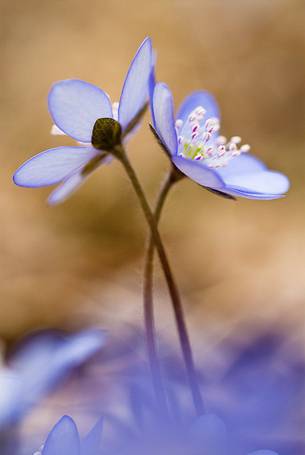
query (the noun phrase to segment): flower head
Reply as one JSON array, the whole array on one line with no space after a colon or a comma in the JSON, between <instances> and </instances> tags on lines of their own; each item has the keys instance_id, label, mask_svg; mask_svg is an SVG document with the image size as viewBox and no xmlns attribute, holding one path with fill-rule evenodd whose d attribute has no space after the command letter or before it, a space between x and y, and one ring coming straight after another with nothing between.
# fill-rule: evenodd
<instances>
[{"instance_id":1,"label":"flower head","mask_svg":"<svg viewBox=\"0 0 305 455\"><path fill-rule=\"evenodd\" d=\"M148 83L152 67L152 47L150 38L146 38L139 48L130 65L123 87L119 103L112 103L108 95L101 89L96 86L81 80L70 79L55 83L50 91L48 99L49 110L54 123L52 134L65 134L77 141L78 145L53 148L40 153L24 163L15 173L13 179L17 185L27 187L39 187L60 184L50 195L49 203L54 204L62 201L83 183L87 176L103 163L108 162L110 157L107 152L111 146L127 138L137 125L144 111L148 98ZM105 137L105 131L101 129L102 120L107 120L109 134ZM108 142L112 140L113 144Z\"/></svg>"},{"instance_id":2,"label":"flower head","mask_svg":"<svg viewBox=\"0 0 305 455\"><path fill-rule=\"evenodd\" d=\"M223 136L219 135L220 123L220 113L216 102L213 96L206 92L200 91L192 94L184 100L176 116L174 114L172 94L165 83L157 83L154 88L152 102L152 114L155 131L175 166L184 174L208 189L234 197L243 197L253 199L275 199L283 196L289 190L289 182L286 176L274 171L268 170L264 163L249 153L251 147L247 144L243 144L240 136L233 136L229 140Z\"/></svg>"}]
</instances>

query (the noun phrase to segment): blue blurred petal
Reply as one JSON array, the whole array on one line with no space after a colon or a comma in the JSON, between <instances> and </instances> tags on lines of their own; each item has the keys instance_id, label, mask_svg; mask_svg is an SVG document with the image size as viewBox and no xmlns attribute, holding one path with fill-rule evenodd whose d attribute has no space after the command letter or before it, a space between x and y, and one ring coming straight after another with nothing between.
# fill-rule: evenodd
<instances>
[{"instance_id":1,"label":"blue blurred petal","mask_svg":"<svg viewBox=\"0 0 305 455\"><path fill-rule=\"evenodd\" d=\"M59 421L54 427L49 434L43 449L42 451L42 455L80 455L80 441L78 431L75 423L72 418L68 416L63 416Z\"/></svg>"},{"instance_id":2,"label":"blue blurred petal","mask_svg":"<svg viewBox=\"0 0 305 455\"><path fill-rule=\"evenodd\" d=\"M72 79L58 82L54 84L50 91L48 99L49 110L55 124L65 133L78 141L82 142L91 143L92 130L96 120L99 118L107 117L112 118L112 106L109 98L104 91L96 86L81 80Z\"/></svg>"},{"instance_id":3,"label":"blue blurred petal","mask_svg":"<svg viewBox=\"0 0 305 455\"><path fill-rule=\"evenodd\" d=\"M104 420L100 419L84 439L82 440L81 445L81 454L84 455L96 455L101 446L102 434L103 425L103 421Z\"/></svg>"},{"instance_id":4,"label":"blue blurred petal","mask_svg":"<svg viewBox=\"0 0 305 455\"><path fill-rule=\"evenodd\" d=\"M153 114L155 121L155 128L160 138L171 154L175 155L177 151L177 136L175 128L175 120L174 115L173 100L172 95L167 85L163 83L157 83L154 90L153 99Z\"/></svg>"},{"instance_id":5,"label":"blue blurred petal","mask_svg":"<svg viewBox=\"0 0 305 455\"><path fill-rule=\"evenodd\" d=\"M213 95L208 92L204 91L196 91L184 99L177 112L176 118L185 121L190 113L198 106L202 106L206 111L206 118L216 117L220 119L220 111L216 100Z\"/></svg>"},{"instance_id":6,"label":"blue blurred petal","mask_svg":"<svg viewBox=\"0 0 305 455\"><path fill-rule=\"evenodd\" d=\"M96 329L90 329L67 337L63 337L53 333L48 333L38 334L23 344L10 361L8 370L0 370L0 427L4 426L19 419L27 410L34 406L37 402L54 388L58 382L64 379L75 368L82 364L101 349L105 343L105 332Z\"/></svg>"},{"instance_id":7,"label":"blue blurred petal","mask_svg":"<svg viewBox=\"0 0 305 455\"><path fill-rule=\"evenodd\" d=\"M17 414L20 407L20 403L23 398L22 391L22 381L20 377L15 372L5 369L1 368L0 373L0 428L5 426L9 423L15 420Z\"/></svg>"},{"instance_id":8,"label":"blue blurred petal","mask_svg":"<svg viewBox=\"0 0 305 455\"><path fill-rule=\"evenodd\" d=\"M263 170L261 171L249 173L250 172L228 175L223 178L227 189L240 192L245 192L246 194L250 194L254 193L254 196L262 194L276 196L274 195L282 196L289 190L289 179L284 175L275 171Z\"/></svg>"},{"instance_id":9,"label":"blue blurred petal","mask_svg":"<svg viewBox=\"0 0 305 455\"><path fill-rule=\"evenodd\" d=\"M189 159L184 158L179 156L173 156L173 162L178 169L187 176L199 184L206 187L223 191L224 184L222 179L217 173L214 169L209 168L202 163L202 161L197 161Z\"/></svg>"},{"instance_id":10,"label":"blue blurred petal","mask_svg":"<svg viewBox=\"0 0 305 455\"><path fill-rule=\"evenodd\" d=\"M191 442L190 447L201 448L202 452L213 455L227 455L228 441L227 430L225 425L223 421L217 416L212 414L205 414L200 417L196 419L190 430Z\"/></svg>"},{"instance_id":11,"label":"blue blurred petal","mask_svg":"<svg viewBox=\"0 0 305 455\"><path fill-rule=\"evenodd\" d=\"M66 372L66 370L81 364L87 359L99 351L104 344L105 344L106 338L105 332L97 329L89 329L70 336L66 342L61 348L58 353L55 354L52 361L53 370L57 370L59 372Z\"/></svg>"},{"instance_id":12,"label":"blue blurred petal","mask_svg":"<svg viewBox=\"0 0 305 455\"><path fill-rule=\"evenodd\" d=\"M152 46L150 38L146 38L141 45L130 65L123 87L120 99L119 108L119 116L118 118L123 130L127 127L127 126L139 112L147 101L148 97L148 92L149 86L148 86L152 65Z\"/></svg>"},{"instance_id":13,"label":"blue blurred petal","mask_svg":"<svg viewBox=\"0 0 305 455\"><path fill-rule=\"evenodd\" d=\"M279 454L273 451L267 450L257 450L259 451L252 452L247 455L277 455Z\"/></svg>"},{"instance_id":14,"label":"blue blurred petal","mask_svg":"<svg viewBox=\"0 0 305 455\"><path fill-rule=\"evenodd\" d=\"M17 169L13 177L15 184L26 187L40 187L55 184L60 182L70 174L84 165L99 153L90 147L76 147L60 147L47 150L36 155L27 161Z\"/></svg>"}]
</instances>

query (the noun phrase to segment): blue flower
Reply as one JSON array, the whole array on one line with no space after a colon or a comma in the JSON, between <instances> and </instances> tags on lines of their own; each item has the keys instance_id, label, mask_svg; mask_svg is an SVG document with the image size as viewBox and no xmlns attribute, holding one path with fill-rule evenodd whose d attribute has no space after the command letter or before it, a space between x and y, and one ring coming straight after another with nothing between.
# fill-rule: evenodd
<instances>
[{"instance_id":1,"label":"blue flower","mask_svg":"<svg viewBox=\"0 0 305 455\"><path fill-rule=\"evenodd\" d=\"M122 130L122 137L126 140L132 131L134 131L148 99L148 83L152 67L152 47L150 38L146 38L138 50L128 70L123 87L119 103L111 103L109 96L102 90L96 86L81 80L74 79L61 81L54 84L50 91L48 101L49 110L55 126L52 130L54 134L65 134L76 140L79 144L75 146L64 146L50 149L40 153L24 163L15 173L13 179L17 185L25 187L39 187L60 184L51 194L49 198L49 204L55 204L61 202L82 184L89 174L103 163L109 161L109 155L92 145L92 135L94 126L97 120L103 118L115 119L119 122Z\"/></svg>"},{"instance_id":2,"label":"blue flower","mask_svg":"<svg viewBox=\"0 0 305 455\"><path fill-rule=\"evenodd\" d=\"M161 142L175 166L184 174L199 184L210 190L222 193L229 196L265 200L282 197L289 190L289 179L284 175L274 171L268 170L264 163L249 153L250 148L248 144L241 145L241 138L237 135L228 140L218 133L220 126L220 113L215 100L211 94L201 91L195 92L185 99L175 118L172 95L166 84L157 82L153 91L152 110L153 126Z\"/></svg>"},{"instance_id":3,"label":"blue flower","mask_svg":"<svg viewBox=\"0 0 305 455\"><path fill-rule=\"evenodd\" d=\"M62 337L55 333L40 333L22 344L21 348L17 351L10 361L8 367L0 369L0 429L17 421L31 408L50 391L74 369L82 364L101 349L105 342L105 334L100 330L90 329L70 336Z\"/></svg>"},{"instance_id":4,"label":"blue flower","mask_svg":"<svg viewBox=\"0 0 305 455\"><path fill-rule=\"evenodd\" d=\"M45 443L42 448L41 451L35 452L35 455L98 455L101 442L102 426L102 421L100 420L83 440L80 440L78 429L73 419L68 416L63 416L50 432Z\"/></svg>"},{"instance_id":5,"label":"blue flower","mask_svg":"<svg viewBox=\"0 0 305 455\"><path fill-rule=\"evenodd\" d=\"M85 378L80 392L85 401L76 408L79 426L88 420L88 411L91 416L102 415L104 424L101 446L100 435L95 447L99 447L98 455L182 454L193 455L270 455L281 454L292 455L304 453L304 413L301 403L304 393L304 358L300 345L282 333L263 333L248 335L252 332L248 329L246 341L239 330L239 339L228 337L214 350L211 363L207 360L200 362L203 370L197 371L208 412L196 419L185 381L185 374L180 361L167 345L161 342L163 357L162 366L168 409L165 413L157 406L147 365L133 361L128 348L133 348L137 355L142 351L139 339L132 337L129 342L125 336L123 347L120 343L115 347L108 344L103 352L102 369L93 369L90 375ZM74 441L79 439L70 420L68 435L74 434ZM53 445L61 433L52 430ZM114 374L105 378L109 373L115 370ZM82 405L86 412L82 416ZM68 454L75 455L71 449Z\"/></svg>"},{"instance_id":6,"label":"blue flower","mask_svg":"<svg viewBox=\"0 0 305 455\"><path fill-rule=\"evenodd\" d=\"M136 435L129 434L129 438L121 441L121 449L102 447L102 420L99 420L86 437L81 440L79 434L78 429L73 419L68 416L63 416L57 423L50 432L45 443L34 455L142 455L167 454L171 453L175 454L200 455L203 453L209 455L230 455L227 437L226 438L227 431L224 424L221 419L214 415L210 414L206 414L196 419L189 427L182 425L180 429L171 427L164 422L155 427L152 425L149 431L142 427L140 434ZM276 452L265 450L259 450L247 455L277 455Z\"/></svg>"}]
</instances>

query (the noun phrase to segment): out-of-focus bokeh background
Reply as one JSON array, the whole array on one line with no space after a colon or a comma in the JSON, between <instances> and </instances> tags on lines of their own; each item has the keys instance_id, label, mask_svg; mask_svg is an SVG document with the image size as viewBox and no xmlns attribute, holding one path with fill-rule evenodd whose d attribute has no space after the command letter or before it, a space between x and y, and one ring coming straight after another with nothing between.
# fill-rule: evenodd
<instances>
[{"instance_id":1,"label":"out-of-focus bokeh background","mask_svg":"<svg viewBox=\"0 0 305 455\"><path fill-rule=\"evenodd\" d=\"M235 330L241 324L285 327L298 338L304 334L305 242L304 179L305 175L304 130L305 111L304 94L304 33L305 5L302 0L157 0L153 2L105 0L1 1L1 95L0 111L1 137L0 154L1 158L0 337L10 343L36 327L76 328L92 323L115 329L127 323L141 322L141 278L146 227L133 192L119 165L115 163L100 169L75 195L60 207L48 208L45 202L49 189L31 190L14 187L11 178L15 168L32 155L47 148L70 142L67 138L50 136L51 121L47 109L47 93L54 80L77 77L99 85L117 101L130 59L146 35L151 36L157 52L157 78L167 82L173 90L177 106L191 90L202 88L214 92L221 106L224 134L241 136L270 167L284 172L291 180L292 187L286 199L268 202L241 200L233 202L216 197L186 179L172 191L162 222L161 229L183 297L193 338L199 347L205 332L215 341ZM148 131L148 114L139 133L129 144L130 156L152 202L168 167L166 159ZM161 273L156 278L159 328L166 334L172 329L168 300Z\"/></svg>"}]
</instances>

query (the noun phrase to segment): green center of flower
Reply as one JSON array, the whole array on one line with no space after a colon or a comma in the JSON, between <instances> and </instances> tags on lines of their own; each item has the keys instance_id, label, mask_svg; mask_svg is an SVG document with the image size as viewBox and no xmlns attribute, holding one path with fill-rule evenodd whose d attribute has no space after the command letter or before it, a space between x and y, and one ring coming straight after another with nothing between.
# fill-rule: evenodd
<instances>
[{"instance_id":1,"label":"green center of flower","mask_svg":"<svg viewBox=\"0 0 305 455\"><path fill-rule=\"evenodd\" d=\"M120 123L112 118L101 118L96 120L93 129L91 142L93 146L97 149L105 151L109 151L113 150L116 146L121 144L122 132Z\"/></svg>"}]
</instances>

